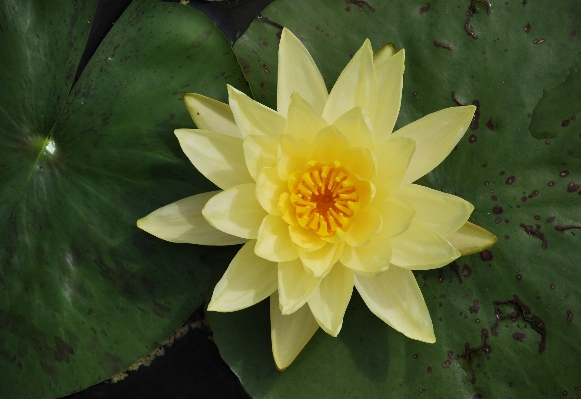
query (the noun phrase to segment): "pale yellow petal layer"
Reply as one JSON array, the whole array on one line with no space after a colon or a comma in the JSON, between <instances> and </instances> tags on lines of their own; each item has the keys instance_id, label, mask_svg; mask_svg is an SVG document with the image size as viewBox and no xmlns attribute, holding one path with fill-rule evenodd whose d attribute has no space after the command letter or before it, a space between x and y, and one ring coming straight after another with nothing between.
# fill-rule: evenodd
<instances>
[{"instance_id":1,"label":"pale yellow petal layer","mask_svg":"<svg viewBox=\"0 0 581 399\"><path fill-rule=\"evenodd\" d=\"M346 150L350 149L349 143L345 136L339 132L337 130L334 126L328 126L320 131L317 135L314 140L313 146L305 147L304 146L303 151L312 147L312 151L307 160L314 160L323 164L329 164L339 159L340 155Z\"/></svg>"},{"instance_id":2,"label":"pale yellow petal layer","mask_svg":"<svg viewBox=\"0 0 581 399\"><path fill-rule=\"evenodd\" d=\"M229 136L241 139L242 137L234 119L232 112L229 105L202 95L195 93L186 93L184 96L184 101L189 112L196 126L200 129L212 131Z\"/></svg>"},{"instance_id":3,"label":"pale yellow petal layer","mask_svg":"<svg viewBox=\"0 0 581 399\"><path fill-rule=\"evenodd\" d=\"M395 125L400 108L401 100L402 95L405 53L403 49L394 55L386 59L382 57L381 59L375 58L374 61L377 80L377 107L375 117L373 120L373 126L375 134L378 140L387 139L391 134Z\"/></svg>"},{"instance_id":4,"label":"pale yellow petal layer","mask_svg":"<svg viewBox=\"0 0 581 399\"><path fill-rule=\"evenodd\" d=\"M295 245L306 251L314 251L322 248L326 243L318 234L311 229L307 229L300 226L289 226L289 232L291 239Z\"/></svg>"},{"instance_id":5,"label":"pale yellow petal layer","mask_svg":"<svg viewBox=\"0 0 581 399\"><path fill-rule=\"evenodd\" d=\"M278 271L277 264L256 256L254 252L256 241L252 239L241 248L231 262L223 276L214 289L212 297L208 307L208 311L228 312L240 310L251 306L259 302L268 297L277 290L278 284Z\"/></svg>"},{"instance_id":6,"label":"pale yellow petal layer","mask_svg":"<svg viewBox=\"0 0 581 399\"><path fill-rule=\"evenodd\" d=\"M298 38L287 29L284 27L281 37L278 54L277 108L279 113L286 116L290 101L291 93L298 92L300 96L310 103L319 114L321 114L327 100L328 94L323 78L310 54Z\"/></svg>"},{"instance_id":7,"label":"pale yellow petal layer","mask_svg":"<svg viewBox=\"0 0 581 399\"><path fill-rule=\"evenodd\" d=\"M470 222L466 222L459 230L446 237L447 239L463 256L477 253L489 248L496 244L498 240L496 236L481 227Z\"/></svg>"},{"instance_id":8,"label":"pale yellow petal layer","mask_svg":"<svg viewBox=\"0 0 581 399\"><path fill-rule=\"evenodd\" d=\"M414 155L407 170L404 182L409 183L413 182L428 173L441 163L450 153L467 130L476 109L472 104L467 106L453 107L441 110L430 114L404 127L393 133L392 137L407 137L415 140L417 147Z\"/></svg>"},{"instance_id":9,"label":"pale yellow petal layer","mask_svg":"<svg viewBox=\"0 0 581 399\"><path fill-rule=\"evenodd\" d=\"M278 137L283 134L286 127L286 118L275 111L253 100L242 92L228 85L229 99L229 103L237 125L243 138L249 135L262 135L274 137Z\"/></svg>"},{"instance_id":10,"label":"pale yellow petal layer","mask_svg":"<svg viewBox=\"0 0 581 399\"><path fill-rule=\"evenodd\" d=\"M288 229L288 224L278 216L267 215L262 222L259 229L258 234L257 244L255 248L255 253L259 256L274 262L284 262L293 260L298 258L299 254L290 237Z\"/></svg>"},{"instance_id":11,"label":"pale yellow petal layer","mask_svg":"<svg viewBox=\"0 0 581 399\"><path fill-rule=\"evenodd\" d=\"M349 269L338 262L313 292L308 301L308 305L319 325L323 330L332 336L336 337L339 333L341 329L344 315L352 294L354 283L354 273Z\"/></svg>"},{"instance_id":12,"label":"pale yellow petal layer","mask_svg":"<svg viewBox=\"0 0 581 399\"><path fill-rule=\"evenodd\" d=\"M275 167L267 167L262 169L258 177L256 185L256 196L260 204L270 215L280 216L279 201L280 196L283 192L288 191L287 184L279 178L277 168Z\"/></svg>"},{"instance_id":13,"label":"pale yellow petal layer","mask_svg":"<svg viewBox=\"0 0 581 399\"><path fill-rule=\"evenodd\" d=\"M268 214L260 205L257 200L255 194L256 184L245 184L233 187L214 196L208 201L202 211L204 218L214 227L226 233L240 237L250 239L257 239L259 228L263 219Z\"/></svg>"},{"instance_id":14,"label":"pale yellow petal layer","mask_svg":"<svg viewBox=\"0 0 581 399\"><path fill-rule=\"evenodd\" d=\"M336 244L328 243L319 250L309 252L299 248L298 253L299 251L300 258L304 266L305 270L316 278L322 278L326 276L339 258L345 245L341 242Z\"/></svg>"},{"instance_id":15,"label":"pale yellow petal layer","mask_svg":"<svg viewBox=\"0 0 581 399\"><path fill-rule=\"evenodd\" d=\"M323 112L323 116L329 123L333 123L343 114L353 108L359 106L363 109L364 113L372 120L374 119L377 100L377 84L375 70L373 62L373 53L370 42L367 38L363 45L356 53L347 65L340 75L331 91Z\"/></svg>"},{"instance_id":16,"label":"pale yellow petal layer","mask_svg":"<svg viewBox=\"0 0 581 399\"><path fill-rule=\"evenodd\" d=\"M407 169L416 149L416 142L412 139L401 137L393 137L386 141L376 142L374 153L376 154L377 166L377 178L375 181L378 191L384 195L398 188L401 184L406 174Z\"/></svg>"},{"instance_id":17,"label":"pale yellow petal layer","mask_svg":"<svg viewBox=\"0 0 581 399\"><path fill-rule=\"evenodd\" d=\"M231 235L223 232L210 225L202 215L202 210L208 200L221 191L215 191L200 194L185 198L158 209L137 221L137 226L141 229L155 236L164 240L176 243L186 243L204 245L232 245L246 242L246 239Z\"/></svg>"},{"instance_id":18,"label":"pale yellow petal layer","mask_svg":"<svg viewBox=\"0 0 581 399\"><path fill-rule=\"evenodd\" d=\"M328 124L316 110L297 93L295 91L291 97L291 102L288 109L286 134L301 138L310 143L321 129L325 128Z\"/></svg>"},{"instance_id":19,"label":"pale yellow petal layer","mask_svg":"<svg viewBox=\"0 0 581 399\"><path fill-rule=\"evenodd\" d=\"M188 158L197 169L207 178L220 188L225 189L241 184L250 183L254 181L248 171L244 158L241 139L209 131L193 129L176 129L175 133L182 149Z\"/></svg>"},{"instance_id":20,"label":"pale yellow petal layer","mask_svg":"<svg viewBox=\"0 0 581 399\"><path fill-rule=\"evenodd\" d=\"M345 241L348 246L355 247L359 247L367 245L382 229L382 218L378 210L371 206L370 206L365 209L360 211L354 218L353 225L348 231L345 237Z\"/></svg>"},{"instance_id":21,"label":"pale yellow petal layer","mask_svg":"<svg viewBox=\"0 0 581 399\"><path fill-rule=\"evenodd\" d=\"M372 277L380 274L389 268L392 252L389 236L383 231L379 234L365 246L359 247L353 247L346 245L339 259L341 263L348 267L356 273L365 276Z\"/></svg>"},{"instance_id":22,"label":"pale yellow petal layer","mask_svg":"<svg viewBox=\"0 0 581 399\"><path fill-rule=\"evenodd\" d=\"M292 226L299 226L296 216L296 212L295 208L290 199L290 194L285 192L280 196L278 204L280 214L282 219L288 224Z\"/></svg>"},{"instance_id":23,"label":"pale yellow petal layer","mask_svg":"<svg viewBox=\"0 0 581 399\"><path fill-rule=\"evenodd\" d=\"M415 210L412 206L392 195L386 196L378 196L376 200L371 205L378 210L382 218L383 224L382 233L388 238L392 238L398 236L408 229L415 215Z\"/></svg>"},{"instance_id":24,"label":"pale yellow petal layer","mask_svg":"<svg viewBox=\"0 0 581 399\"><path fill-rule=\"evenodd\" d=\"M308 306L304 306L294 313L289 315L282 315L279 306L278 294L275 292L270 298L271 341L273 354L277 370L282 372L291 364L318 329L318 325Z\"/></svg>"},{"instance_id":25,"label":"pale yellow petal layer","mask_svg":"<svg viewBox=\"0 0 581 399\"><path fill-rule=\"evenodd\" d=\"M391 263L400 267L413 270L427 270L441 267L449 263L458 258L461 254L444 238L416 219L414 219L408 229L400 235L391 239L392 249L392 256Z\"/></svg>"},{"instance_id":26,"label":"pale yellow petal layer","mask_svg":"<svg viewBox=\"0 0 581 399\"><path fill-rule=\"evenodd\" d=\"M351 148L343 150L338 156L337 158L348 171L358 176L359 178L367 180L375 180L376 175L377 173L375 157L373 151L367 148L358 147L356 148Z\"/></svg>"},{"instance_id":27,"label":"pale yellow petal layer","mask_svg":"<svg viewBox=\"0 0 581 399\"><path fill-rule=\"evenodd\" d=\"M278 139L268 136L251 135L246 137L243 142L243 146L245 161L250 175L256 180L262 168L267 167L271 167L276 165L276 161L278 146Z\"/></svg>"},{"instance_id":28,"label":"pale yellow petal layer","mask_svg":"<svg viewBox=\"0 0 581 399\"><path fill-rule=\"evenodd\" d=\"M278 263L278 288L280 304L280 311L285 315L293 313L303 306L316 288L320 283L322 279L316 278L306 272L300 260L298 259L291 261Z\"/></svg>"},{"instance_id":29,"label":"pale yellow petal layer","mask_svg":"<svg viewBox=\"0 0 581 399\"><path fill-rule=\"evenodd\" d=\"M370 149L373 149L375 141L373 132L369 118L364 114L361 107L355 107L339 117L333 124L348 140L352 147L362 147Z\"/></svg>"},{"instance_id":30,"label":"pale yellow petal layer","mask_svg":"<svg viewBox=\"0 0 581 399\"><path fill-rule=\"evenodd\" d=\"M472 204L459 197L418 185L412 184L402 184L394 193L399 198L411 205L416 211L415 217L420 221L442 236L446 237L460 229L467 221L474 208Z\"/></svg>"},{"instance_id":31,"label":"pale yellow petal layer","mask_svg":"<svg viewBox=\"0 0 581 399\"><path fill-rule=\"evenodd\" d=\"M387 271L376 277L355 276L355 285L369 309L382 320L396 330L413 339L428 343L434 343L436 340L431 319L422 294L411 271L402 269L396 266L392 266Z\"/></svg>"},{"instance_id":32,"label":"pale yellow petal layer","mask_svg":"<svg viewBox=\"0 0 581 399\"><path fill-rule=\"evenodd\" d=\"M280 178L286 181L292 173L304 169L306 163L309 159L308 149L312 146L307 141L301 138L285 134L280 136L278 148L277 164L277 168Z\"/></svg>"},{"instance_id":33,"label":"pale yellow petal layer","mask_svg":"<svg viewBox=\"0 0 581 399\"><path fill-rule=\"evenodd\" d=\"M374 53L373 58L374 64L376 68L381 65L385 62L397 52L397 48L394 43L390 42L384 44L381 48Z\"/></svg>"}]
</instances>

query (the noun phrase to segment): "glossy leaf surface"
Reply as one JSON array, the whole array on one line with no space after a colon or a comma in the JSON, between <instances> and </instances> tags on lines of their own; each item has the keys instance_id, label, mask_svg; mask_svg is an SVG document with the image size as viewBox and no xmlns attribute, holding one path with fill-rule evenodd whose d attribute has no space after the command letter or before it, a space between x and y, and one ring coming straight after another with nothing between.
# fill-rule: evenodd
<instances>
[{"instance_id":1,"label":"glossy leaf surface","mask_svg":"<svg viewBox=\"0 0 581 399\"><path fill-rule=\"evenodd\" d=\"M226 39L202 13L183 6L134 0L102 43L68 97L69 89L91 24L96 2L4 1L0 23L0 224L0 398L45 398L61 396L112 376L142 357L180 326L202 301L207 289L210 269L203 259L208 248L166 243L136 228L135 221L157 208L184 197L216 189L187 161L172 130L178 127L194 127L181 98L185 92L194 91L225 101L227 82L247 90L241 71Z\"/></svg>"},{"instance_id":2,"label":"glossy leaf surface","mask_svg":"<svg viewBox=\"0 0 581 399\"><path fill-rule=\"evenodd\" d=\"M546 90L561 85L581 59L578 21L581 9L576 1L494 2L489 16L483 3L476 2L472 20L465 21L470 2L433 2L383 1L353 2L332 1L278 0L265 9L263 15L293 31L311 52L324 77L329 91L344 66L367 37L376 51L388 41L406 50L403 101L396 129L427 114L460 103L473 103L480 108L471 127L450 156L420 183L445 192L457 194L475 205L471 221L495 233L500 241L490 251L459 259L456 264L437 270L415 273L433 320L437 342L432 345L410 340L375 318L355 293L337 339L319 330L288 370L277 374L272 360L267 302L233 314L207 313L222 355L254 398L411 397L422 394L432 397L460 398L569 397L578 394L581 351L581 290L579 286L581 223L581 154L581 121L572 119L558 138L549 141L533 139L528 129L532 112ZM275 109L278 29L256 21L234 46L257 100ZM514 308L519 317L503 319L492 334L497 314L504 317ZM496 311L493 301L506 301ZM463 27L473 27L475 39ZM547 347L539 354L542 341Z\"/></svg>"}]
</instances>

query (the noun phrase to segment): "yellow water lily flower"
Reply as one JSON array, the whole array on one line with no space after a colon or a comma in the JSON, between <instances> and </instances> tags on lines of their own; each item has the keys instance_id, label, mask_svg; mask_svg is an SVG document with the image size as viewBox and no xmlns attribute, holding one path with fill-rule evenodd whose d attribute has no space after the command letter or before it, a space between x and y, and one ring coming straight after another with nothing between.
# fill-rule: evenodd
<instances>
[{"instance_id":1,"label":"yellow water lily flower","mask_svg":"<svg viewBox=\"0 0 581 399\"><path fill-rule=\"evenodd\" d=\"M283 30L279 49L277 111L264 106L229 85L229 106L198 94L185 95L186 106L199 129L177 129L175 133L186 155L198 170L222 190L194 195L159 209L137 222L140 228L160 238L174 242L207 245L228 245L244 243L214 290L208 310L226 312L240 310L270 297L273 354L277 368L281 371L293 361L319 327L332 336L338 335L354 285L371 311L390 326L413 339L431 343L436 341L428 310L412 271L443 267L460 256L475 253L495 244L496 236L467 221L474 207L464 199L412 183L440 164L466 132L476 107L470 106L448 108L426 116L392 133L400 107L404 66L404 50L397 52L389 44L374 54L368 39L352 58L329 93L317 66L303 44L288 29Z\"/></svg>"}]
</instances>

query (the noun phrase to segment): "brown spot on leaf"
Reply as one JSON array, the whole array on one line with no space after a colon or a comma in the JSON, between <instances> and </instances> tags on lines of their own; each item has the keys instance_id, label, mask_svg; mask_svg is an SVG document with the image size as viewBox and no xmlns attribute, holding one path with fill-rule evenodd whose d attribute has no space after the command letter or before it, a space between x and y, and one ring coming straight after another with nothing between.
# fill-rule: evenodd
<instances>
[{"instance_id":1,"label":"brown spot on leaf","mask_svg":"<svg viewBox=\"0 0 581 399\"><path fill-rule=\"evenodd\" d=\"M70 359L69 355L74 355L74 351L72 347L67 343L57 336L55 336L54 339L56 347L55 355L54 356L54 360L60 363L64 362L66 363L70 363Z\"/></svg>"}]
</instances>

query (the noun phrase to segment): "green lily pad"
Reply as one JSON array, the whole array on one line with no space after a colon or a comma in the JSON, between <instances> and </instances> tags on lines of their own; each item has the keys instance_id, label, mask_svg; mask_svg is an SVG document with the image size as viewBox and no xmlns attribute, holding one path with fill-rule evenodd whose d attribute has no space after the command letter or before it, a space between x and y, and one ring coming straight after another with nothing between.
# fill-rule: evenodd
<instances>
[{"instance_id":1,"label":"green lily pad","mask_svg":"<svg viewBox=\"0 0 581 399\"><path fill-rule=\"evenodd\" d=\"M248 90L228 41L202 13L185 7L148 1L134 1L101 44L69 96L69 90L89 29L96 2L72 2L4 1L0 21L0 180L0 371L0 398L55 397L79 390L122 371L174 331L202 301L208 287L209 267L204 258L208 248L166 243L136 228L136 220L161 206L190 195L216 189L186 159L173 133L173 128L193 126L182 100L183 92L194 91L225 101L227 83Z\"/></svg>"},{"instance_id":2,"label":"green lily pad","mask_svg":"<svg viewBox=\"0 0 581 399\"><path fill-rule=\"evenodd\" d=\"M471 221L497 234L499 243L489 251L461 259L444 269L415 273L433 320L437 342L432 345L410 340L378 320L366 307L358 294L354 294L338 338L331 338L320 329L291 366L281 374L275 370L271 352L267 301L234 314L207 313L220 353L254 398L412 397L423 394L427 397L466 398L551 397L575 395L581 385L579 374L581 354L581 292L579 281L581 250L581 152L581 121L572 121L560 137L546 142L534 139L529 132L530 115L546 89L563 84L571 68L581 61L579 25L580 8L571 1L494 2L489 16L480 1L471 21L466 21L469 2L382 2L278 0L264 10L265 17L293 31L311 52L329 88L366 37L376 50L389 41L406 50L403 101L398 128L434 111L462 103L478 103L478 113L470 129L449 157L419 183L466 198L476 206ZM256 21L234 47L257 99L272 108L276 102L278 28ZM463 28L472 27L477 40Z\"/></svg>"}]
</instances>

